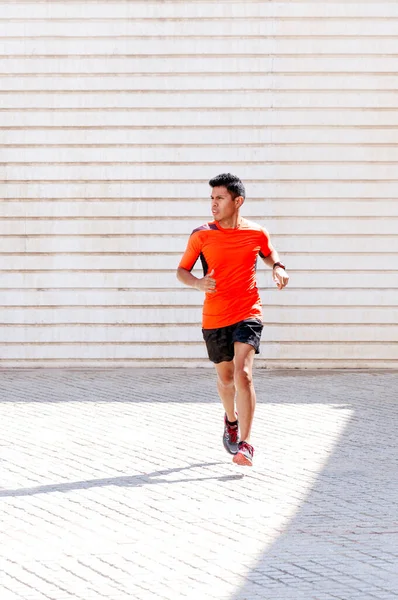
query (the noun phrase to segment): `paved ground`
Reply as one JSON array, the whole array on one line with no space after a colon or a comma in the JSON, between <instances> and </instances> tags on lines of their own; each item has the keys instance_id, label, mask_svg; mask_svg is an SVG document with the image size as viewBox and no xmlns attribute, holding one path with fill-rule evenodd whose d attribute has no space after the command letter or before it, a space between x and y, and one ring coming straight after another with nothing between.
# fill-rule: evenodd
<instances>
[{"instance_id":1,"label":"paved ground","mask_svg":"<svg viewBox=\"0 0 398 600\"><path fill-rule=\"evenodd\" d=\"M222 411L215 392L212 370L123 369L107 371L0 371L1 480L0 485L0 600L62 600L66 599L149 600L209 599L220 600L384 600L398 598L398 373L299 373L256 372L258 402L253 443L256 449L254 469L233 466L221 443Z\"/></svg>"}]
</instances>

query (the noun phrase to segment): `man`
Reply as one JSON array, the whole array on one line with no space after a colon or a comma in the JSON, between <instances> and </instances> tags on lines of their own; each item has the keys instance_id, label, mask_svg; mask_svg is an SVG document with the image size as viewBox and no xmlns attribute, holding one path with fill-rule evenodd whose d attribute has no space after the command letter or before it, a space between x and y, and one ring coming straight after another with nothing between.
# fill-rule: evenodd
<instances>
[{"instance_id":1,"label":"man","mask_svg":"<svg viewBox=\"0 0 398 600\"><path fill-rule=\"evenodd\" d=\"M208 182L212 188L211 209L214 220L199 227L192 232L185 252L177 270L177 277L183 284L205 292L203 311L203 336L206 343L209 358L215 365L217 376L217 388L225 410L223 442L227 451L233 455L233 462L239 465L252 466L254 449L250 443L250 437L256 400L252 377L254 355L259 353L260 339L263 326L261 302L256 282L256 265L258 254L273 271L273 278L278 288L282 289L287 285L289 278L276 250L272 247L268 233L259 225L240 217L240 209L245 199L245 188L240 179L230 173L219 175ZM203 278L197 278L191 272L199 256L205 273ZM237 412L235 412L235 395Z\"/></svg>"}]
</instances>

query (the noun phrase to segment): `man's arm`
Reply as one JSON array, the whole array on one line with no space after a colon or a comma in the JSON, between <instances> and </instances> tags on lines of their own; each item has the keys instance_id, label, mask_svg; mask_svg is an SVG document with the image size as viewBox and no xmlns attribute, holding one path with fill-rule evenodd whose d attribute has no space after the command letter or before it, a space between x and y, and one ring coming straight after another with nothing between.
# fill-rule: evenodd
<instances>
[{"instance_id":1,"label":"man's arm","mask_svg":"<svg viewBox=\"0 0 398 600\"><path fill-rule=\"evenodd\" d=\"M215 293L216 280L213 277L214 273L214 269L202 278L195 277L191 272L199 257L202 249L202 240L199 229L192 233L188 241L187 247L177 269L176 275L178 280L185 285L204 292Z\"/></svg>"},{"instance_id":2,"label":"man's arm","mask_svg":"<svg viewBox=\"0 0 398 600\"><path fill-rule=\"evenodd\" d=\"M216 292L216 281L213 277L214 273L214 268L212 271L202 278L198 278L193 275L190 271L181 267L178 267L177 272L177 279L183 284L201 291L205 292L212 293Z\"/></svg>"},{"instance_id":3,"label":"man's arm","mask_svg":"<svg viewBox=\"0 0 398 600\"><path fill-rule=\"evenodd\" d=\"M276 250L272 249L271 253L266 257L261 255L263 262L268 266L273 269L273 275L273 279L279 289L283 289L288 284L289 280L289 276L284 268L277 266L273 268L273 264L280 262L279 256Z\"/></svg>"},{"instance_id":4,"label":"man's arm","mask_svg":"<svg viewBox=\"0 0 398 600\"><path fill-rule=\"evenodd\" d=\"M271 253L267 256L265 257L261 255L260 255L263 261L266 265L272 269L274 264L281 261L280 260L278 253L275 249L272 249Z\"/></svg>"}]
</instances>

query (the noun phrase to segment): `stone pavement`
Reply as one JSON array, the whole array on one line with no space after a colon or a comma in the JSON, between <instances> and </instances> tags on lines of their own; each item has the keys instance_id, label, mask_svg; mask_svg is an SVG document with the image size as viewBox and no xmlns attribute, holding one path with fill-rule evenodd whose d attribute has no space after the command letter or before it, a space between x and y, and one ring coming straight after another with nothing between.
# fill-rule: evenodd
<instances>
[{"instance_id":1,"label":"stone pavement","mask_svg":"<svg viewBox=\"0 0 398 600\"><path fill-rule=\"evenodd\" d=\"M255 466L251 469L234 466L222 446L222 408L216 396L213 370L137 369L89 371L50 370L0 371L1 480L0 485L0 600L153 600L206 599L214 600L388 600L398 597L398 373L322 372L280 372L259 370L255 372L258 401L254 430Z\"/></svg>"}]
</instances>

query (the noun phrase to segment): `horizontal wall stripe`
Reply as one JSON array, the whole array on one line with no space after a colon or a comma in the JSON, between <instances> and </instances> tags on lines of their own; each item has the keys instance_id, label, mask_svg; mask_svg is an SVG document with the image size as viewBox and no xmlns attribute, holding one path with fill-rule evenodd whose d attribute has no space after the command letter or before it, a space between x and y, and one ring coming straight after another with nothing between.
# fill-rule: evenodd
<instances>
[{"instance_id":1,"label":"horizontal wall stripe","mask_svg":"<svg viewBox=\"0 0 398 600\"><path fill-rule=\"evenodd\" d=\"M217 164L220 157L220 147L210 145L202 148L196 146L171 148L164 147L158 148L154 147L148 148L140 146L133 148L70 148L48 147L41 149L39 162L36 148L31 149L0 147L0 167L25 165L39 166L43 164L56 165L108 165L156 165L187 166L192 162L199 166ZM302 146L268 147L248 147L244 144L241 149L227 145L222 149L223 160L231 165L255 165L314 164L318 165L339 164L359 165L369 163L376 165L398 165L398 144L392 146L382 147L334 146L330 147L318 146L307 146L304 155Z\"/></svg>"},{"instance_id":2,"label":"horizontal wall stripe","mask_svg":"<svg viewBox=\"0 0 398 600\"><path fill-rule=\"evenodd\" d=\"M220 73L209 73L183 74L173 73L147 74L127 73L117 76L111 73L91 74L85 73L80 75L72 74L22 74L18 76L2 73L0 77L0 93L4 95L17 92L42 94L46 93L69 94L92 94L100 92L111 94L128 93L151 93L177 94L181 92L186 94L220 92L229 89L239 92L263 93L267 91L298 93L327 93L341 93L349 90L371 94L377 89L379 94L389 94L397 91L397 76L389 73L377 75L355 74L334 74L322 75L318 73L265 73L234 74L233 88L231 87L231 77ZM170 78L173 84L173 90L170 90Z\"/></svg>"},{"instance_id":3,"label":"horizontal wall stripe","mask_svg":"<svg viewBox=\"0 0 398 600\"><path fill-rule=\"evenodd\" d=\"M150 235L161 234L165 236L164 244L169 244L168 237L172 234L178 234L185 235L187 240L190 234L200 223L193 220L187 220L173 219L165 223L159 220L113 219L86 219L47 220L43 219L33 220L12 220L0 219L0 236L4 233L12 233L16 235L43 234L61 234L65 235L89 233L97 235L118 234L131 234ZM276 219L271 217L263 221L263 226L272 233L281 234L331 234L338 229L340 235L358 234L393 235L397 233L398 219L391 217L369 218L365 219L345 218L340 219L324 218L318 218L298 220L294 218ZM166 248L162 243L157 249L161 251Z\"/></svg>"},{"instance_id":4,"label":"horizontal wall stripe","mask_svg":"<svg viewBox=\"0 0 398 600\"><path fill-rule=\"evenodd\" d=\"M139 296L134 288L109 288L105 289L92 287L88 288L38 288L12 288L2 290L3 310L0 321L4 323L13 322L39 323L44 322L78 322L81 317L84 323L91 322L120 322L157 322L196 323L201 317L201 305L203 297L199 292L178 288L171 290L140 290ZM329 289L312 287L311 289L285 289L283 297L268 279L269 287L260 286L260 294L264 303L264 319L269 322L282 323L299 323L302 314L304 323L337 323L336 318L348 323L395 323L398 309L396 289L349 289L341 288ZM28 307L35 310L18 312L17 308ZM175 307L179 309L177 314Z\"/></svg>"},{"instance_id":5,"label":"horizontal wall stripe","mask_svg":"<svg viewBox=\"0 0 398 600\"><path fill-rule=\"evenodd\" d=\"M102 128L90 127L13 127L0 127L0 140L3 147L83 147L109 148L118 147L143 148L198 147L251 147L255 145L260 147L278 149L286 147L310 147L327 148L332 147L365 149L382 148L395 148L398 143L397 127L384 128L372 127L346 127L342 138L341 127L329 126L292 126L288 127L276 126L265 126L253 128L249 126L236 127L232 130L222 126L212 128L200 127L182 127L173 129L173 139L170 138L170 127L125 128L115 127ZM273 141L276 135L278 142Z\"/></svg>"},{"instance_id":6,"label":"horizontal wall stripe","mask_svg":"<svg viewBox=\"0 0 398 600\"><path fill-rule=\"evenodd\" d=\"M397 36L359 36L348 37L344 35L338 36L285 37L263 36L239 36L231 37L228 33L217 36L204 37L198 36L186 36L142 37L144 38L111 36L105 37L55 37L49 38L25 36L17 39L9 37L2 38L0 45L0 56L7 56L13 58L17 56L34 56L70 57L96 56L106 58L110 55L115 56L155 57L184 56L212 56L221 57L225 54L229 57L253 56L314 55L322 57L332 55L343 56L348 55L365 56L396 55L398 50L398 41Z\"/></svg>"},{"instance_id":7,"label":"horizontal wall stripe","mask_svg":"<svg viewBox=\"0 0 398 600\"><path fill-rule=\"evenodd\" d=\"M204 156L197 150L208 149L228 151L239 149L257 149L256 156L268 155L272 149L276 157L281 156L288 158L292 155L291 160L269 161L245 161L252 165L258 162L274 163L303 162L294 158L298 149L307 148L309 152L317 150L316 158L323 155L327 158L332 157L336 148L349 156L353 152L352 148L356 148L355 160L347 161L356 163L367 162L395 163L395 152L396 144L369 143L360 145L350 142L344 144L330 143L317 144L307 143L284 143L277 144L255 143L231 143L226 142L215 144L141 144L133 143L111 144L46 144L46 148L59 149L85 149L80 153L66 153L60 152L57 159L65 155L67 160L48 161L35 161L51 164L65 163L72 164L77 161L67 161L73 156L82 154L87 160L82 163L100 163L109 162L121 164L135 162L141 162L139 157L147 155L147 150L151 150L150 159L160 154L162 164L171 164L175 161L164 162L164 152L159 153L159 149L168 149L173 150L178 148L179 152L169 153L173 157L183 155L188 159L192 153L192 149L196 150L199 157L207 159L208 153ZM4 152L3 164L19 164L22 162L17 160L10 161L6 159L14 155L8 150L17 148L22 149L41 148L42 144L7 144L2 144L2 148L7 149L7 153ZM130 153L124 151L124 156L130 156L139 160L106 160L109 154L114 154L119 158L119 149L129 149ZM377 148L377 160L367 160L367 154L374 155ZM311 160L310 163L329 162L342 162L342 160L321 161ZM19 152L16 157L21 159L21 155L29 156L29 152ZM358 160L358 150L361 155L365 155L365 160ZM386 150L390 160L382 160ZM98 155L99 161L91 160ZM97 151L107 149L106 153ZM30 164L36 162L31 160ZM202 163L209 162L201 160ZM184 163L189 164L190 160ZM151 161L142 161L146 163Z\"/></svg>"},{"instance_id":8,"label":"horizontal wall stripe","mask_svg":"<svg viewBox=\"0 0 398 600\"><path fill-rule=\"evenodd\" d=\"M398 344L388 344L383 343L364 344L363 342L327 344L316 343L307 345L303 343L293 343L273 344L269 342L265 345L268 358L274 359L296 359L301 360L340 359L345 358L353 360L357 358L371 360L376 354L379 360L398 360ZM96 344L91 345L86 343L84 347L84 359L97 359L105 356L109 359L147 359L157 358L167 359L170 355L170 347L172 347L173 357L183 359L187 357L206 359L206 350L203 343L181 344L172 343L162 345L158 344L136 343L100 345ZM67 360L75 358L77 353L81 352L81 344L68 344L63 345L55 343L34 345L26 344L8 345L0 344L0 354L5 360L28 359L34 359L39 351L42 359L62 359Z\"/></svg>"},{"instance_id":9,"label":"horizontal wall stripe","mask_svg":"<svg viewBox=\"0 0 398 600\"><path fill-rule=\"evenodd\" d=\"M179 308L180 319L176 315L172 309L168 309L156 307L130 307L122 309L118 307L103 307L99 306L89 307L44 307L32 307L30 319L26 319L27 307L14 307L4 311L1 321L2 325L12 328L15 324L26 327L47 325L52 326L60 324L79 326L108 324L109 327L118 327L122 325L133 327L137 325L144 326L161 326L172 321L176 327L182 326L180 320L184 319L185 326L197 324L201 317L201 307ZM398 306L379 308L359 306L313 306L281 307L272 305L267 307L264 311L265 329L272 325L295 329L304 325L314 329L317 325L345 325L361 327L370 332L374 326L395 326L397 322ZM197 325L199 333L201 325Z\"/></svg>"},{"instance_id":10,"label":"horizontal wall stripe","mask_svg":"<svg viewBox=\"0 0 398 600\"><path fill-rule=\"evenodd\" d=\"M276 126L301 127L308 125L322 128L329 126L342 128L349 115L350 126L369 128L398 127L398 110L390 109L376 109L362 110L355 108L346 111L325 107L314 110L298 109L258 109L236 110L236 108L219 112L215 110L193 109L145 110L117 109L108 111L100 109L90 110L84 109L69 111L62 109L47 111L41 109L29 110L0 110L0 126L9 128L13 126L24 127L91 127L96 129L100 126L113 128L118 127L132 127L141 128L145 126L157 127L158 125L170 129L175 126L201 127L208 128L214 124L218 127L227 126L237 128Z\"/></svg>"},{"instance_id":11,"label":"horizontal wall stripe","mask_svg":"<svg viewBox=\"0 0 398 600\"><path fill-rule=\"evenodd\" d=\"M91 285L95 287L132 287L138 290L163 288L172 289L176 284L175 273L122 271L117 272L113 271L89 272L83 269L77 270L70 269L69 271L22 271L11 273L1 271L2 289L18 287L30 287L46 288L51 287L76 288L82 280L89 278ZM398 289L398 270L387 269L382 278L379 271L357 271L353 272L343 271L315 271L291 272L292 278L289 284L291 288L304 288L321 287L325 289L339 287L343 287L347 289L363 289L367 288L384 289ZM269 273L269 285L272 285L271 277Z\"/></svg>"},{"instance_id":12,"label":"horizontal wall stripe","mask_svg":"<svg viewBox=\"0 0 398 600\"><path fill-rule=\"evenodd\" d=\"M152 110L146 109L136 110L118 108L111 110L95 109L91 111L86 109L68 110L55 108L49 112L41 109L21 110L0 110L0 126L5 127L15 126L82 127L119 127L133 126L139 128L146 126L155 127L159 125L170 129L175 126L202 126L208 128L213 125L234 127L239 126L243 128L253 126L306 126L304 125L343 127L349 113L350 126L373 127L398 126L398 109L388 109L372 108L365 110L354 108L347 110L345 115L341 108L319 107L315 110L300 109L262 108L239 110L232 108L221 112L214 109L188 109L184 107L179 110L173 109Z\"/></svg>"},{"instance_id":13,"label":"horizontal wall stripe","mask_svg":"<svg viewBox=\"0 0 398 600\"><path fill-rule=\"evenodd\" d=\"M147 89L108 89L104 88L79 90L78 98L84 98L84 95L100 95L108 94L110 99L113 96L127 96L156 94L160 95L164 94L170 96L183 94L185 96L195 95L200 97L201 95L225 92L224 93L240 95L255 94L263 94L266 98L270 92L276 96L284 94L288 97L289 94L327 94L333 97L332 94L340 94L347 90L336 88L328 90L326 93L324 89L302 89L277 89L262 86L261 88L246 88L242 87L228 88L213 88L209 90L197 89L192 88L188 89L170 91L156 88ZM50 96L56 95L77 95L75 90L60 89L52 90L33 89L35 90L24 90L25 95L33 95L37 96L46 94ZM358 89L354 89L349 90L356 93L360 91L363 95L368 94L374 94L374 90L362 88ZM10 96L21 90L11 90L2 89L0 92L0 96ZM377 93L381 94L396 94L397 88L390 90L382 90ZM19 92L18 96L22 96Z\"/></svg>"},{"instance_id":14,"label":"horizontal wall stripe","mask_svg":"<svg viewBox=\"0 0 398 600\"><path fill-rule=\"evenodd\" d=\"M122 37L169 36L175 39L183 36L227 38L233 36L253 37L257 36L282 37L336 37L341 38L354 37L387 37L396 35L397 17L393 18L380 17L376 18L321 18L301 17L289 19L271 20L267 18L227 18L220 17L216 19L207 18L195 19L137 19L132 17L124 21L110 18L106 20L77 18L73 19L5 19L0 16L0 36L6 39L32 37L38 38L71 37L93 38ZM224 36L221 32L227 32Z\"/></svg>"},{"instance_id":15,"label":"horizontal wall stripe","mask_svg":"<svg viewBox=\"0 0 398 600\"><path fill-rule=\"evenodd\" d=\"M122 236L73 236L52 235L31 235L27 237L11 235L3 235L0 239L0 256L14 256L30 254L28 256L53 255L57 256L65 254L71 256L72 261L74 255L136 255L142 258L146 256L168 256L177 263L187 244L188 236L174 236L168 244L167 250L157 251L156 240L146 235L141 237L128 235ZM371 252L379 262L384 254L395 255L398 251L398 235L382 236L370 235L354 236L292 235L272 235L272 242L285 257L285 262L290 266L291 257L302 257L305 261L310 253L316 258L325 254L343 257L347 252L354 258Z\"/></svg>"},{"instance_id":16,"label":"horizontal wall stripe","mask_svg":"<svg viewBox=\"0 0 398 600\"><path fill-rule=\"evenodd\" d=\"M145 367L196 368L211 368L211 363L206 359L192 359L188 358L180 359L161 359L153 358L149 360L144 358L128 359L103 358L99 359L80 359L72 358L67 361L72 370L98 370L98 366L102 365L106 368L129 368L139 366ZM389 360L377 359L357 359L349 360L344 358L339 360L313 359L311 362L316 369L345 369L368 370L373 368L382 369L395 369L396 361L393 359ZM64 359L50 359L45 360L29 359L15 359L10 361L2 360L2 368L14 368L18 369L31 368L62 368L65 363ZM294 368L299 369L306 369L309 361L297 359L284 359L280 360L256 358L256 367L260 368L284 371Z\"/></svg>"},{"instance_id":17,"label":"horizontal wall stripe","mask_svg":"<svg viewBox=\"0 0 398 600\"><path fill-rule=\"evenodd\" d=\"M84 199L65 200L61 199L36 199L24 200L19 199L3 200L0 204L0 219L12 219L21 218L25 219L38 218L50 219L81 218L105 218L114 219L118 218L151 219L195 219L199 223L212 218L210 211L210 200L172 199L155 199L137 200L116 198L112 200ZM398 198L388 200L382 199L367 200L337 199L332 202L320 199L256 199L246 198L241 213L247 218L261 222L270 218L295 219L331 217L332 218L357 218L355 219L398 217Z\"/></svg>"},{"instance_id":18,"label":"horizontal wall stripe","mask_svg":"<svg viewBox=\"0 0 398 600\"><path fill-rule=\"evenodd\" d=\"M152 163L144 165L131 164L127 165L85 165L81 163L74 165L30 165L25 163L24 165L0 165L0 183L23 183L27 180L33 182L99 183L116 182L125 183L134 182L138 184L164 180L171 174L176 178L170 181L183 184L189 182L192 176L207 178L213 173L228 172L229 163L200 165L193 163L189 165L157 165ZM398 173L396 164L374 164L370 166L365 164L322 164L303 164L248 165L237 161L233 166L235 172L239 170L247 175L246 180L265 184L271 182L278 183L299 181L304 182L389 182L394 183L398 182Z\"/></svg>"},{"instance_id":19,"label":"horizontal wall stripe","mask_svg":"<svg viewBox=\"0 0 398 600\"><path fill-rule=\"evenodd\" d=\"M170 73L175 72L185 73L220 72L233 74L237 72L244 72L248 74L259 71L307 73L328 71L330 73L353 72L358 74L362 73L375 72L379 74L396 72L397 68L396 58L392 56L385 56L369 54L365 57L361 55L353 55L339 56L335 55L321 56L317 55L289 56L282 56L265 54L261 56L243 56L234 57L229 54L222 56L204 56L190 55L188 61L186 56L161 57L168 60L159 61L159 58L148 56L143 57L131 56L127 57L109 55L105 57L95 56L40 56L31 54L23 56L3 56L3 62L0 66L0 73L37 73L54 72L59 74L73 72L77 74L89 72L94 73L106 72L111 73L145 72L149 74L156 72Z\"/></svg>"},{"instance_id":20,"label":"horizontal wall stripe","mask_svg":"<svg viewBox=\"0 0 398 600\"><path fill-rule=\"evenodd\" d=\"M146 16L142 17L129 16L128 23L139 23L152 25L150 23L171 23L175 22L183 24L187 22L214 23L254 23L269 22L269 17L263 16L224 16L212 17L207 15L202 17L196 18L195 16L185 17L150 17ZM361 22L365 23L368 22L373 23L394 21L398 17L390 16L364 16L360 15L354 16L328 16L323 14L316 16L280 16L274 23L274 27L284 23L320 22L321 23ZM115 17L111 15L106 18L79 16L81 17L71 17L63 15L58 17L51 17L51 23L60 23L65 24L83 22L87 24L99 24L105 22L111 26L115 23L121 23L126 24L126 19L121 17ZM0 17L0 22L15 23L47 23L47 19L43 17L35 17L27 18L20 14L15 17Z\"/></svg>"},{"instance_id":21,"label":"horizontal wall stripe","mask_svg":"<svg viewBox=\"0 0 398 600\"><path fill-rule=\"evenodd\" d=\"M142 326L90 326L80 325L72 327L69 323L64 326L56 324L50 328L41 326L30 327L23 323L22 327L11 326L7 327L0 325L0 345L14 346L20 344L43 345L52 345L56 344L69 345L79 343L86 345L95 344L125 344L150 343L157 344L190 342L200 344L203 340L199 324L182 326L158 325L150 327L146 325ZM373 344L379 342L398 343L398 326L388 325L373 325L367 328L346 324L342 326L305 326L292 328L288 326L266 325L262 339L265 345L272 343L278 344L287 343L354 343Z\"/></svg>"},{"instance_id":22,"label":"horizontal wall stripe","mask_svg":"<svg viewBox=\"0 0 398 600\"><path fill-rule=\"evenodd\" d=\"M23 181L19 183L6 181L2 181L2 195L3 199L12 198L19 194L21 199L44 197L56 197L62 199L79 196L95 199L99 197L106 197L113 198L118 196L143 199L156 197L160 198L164 197L185 198L190 196L192 200L199 199L203 200L203 196L208 193L208 179L188 183L183 181L170 182L140 182L139 186L133 182L115 182L114 180L101 182L74 182L70 181L46 182L29 182ZM319 182L309 181L280 181L274 182L264 181L260 183L245 180L246 185L250 184L251 198L257 198L267 196L275 198L309 198L335 199L339 197L352 199L363 198L395 198L397 191L397 185L396 181L385 182L381 181L355 181L347 180L343 182L328 181L326 186L320 186ZM208 177L218 172L214 170Z\"/></svg>"},{"instance_id":23,"label":"horizontal wall stripe","mask_svg":"<svg viewBox=\"0 0 398 600\"><path fill-rule=\"evenodd\" d=\"M68 272L78 270L94 272L112 270L116 273L120 271L129 272L135 269L141 272L152 271L160 273L174 272L181 256L159 256L133 255L127 256L123 254L112 256L108 254L88 256L76 253L72 255L21 255L14 254L11 262L9 255L0 254L0 273L17 270L22 272L55 271ZM398 251L394 254L383 253L382 258L376 254L351 255L315 254L308 253L305 257L300 253L292 255L285 254L285 262L289 262L289 271L297 273L305 260L305 268L309 270L338 271L342 270L369 271L378 269L382 259L383 267L383 271L398 271Z\"/></svg>"},{"instance_id":24,"label":"horizontal wall stripe","mask_svg":"<svg viewBox=\"0 0 398 600\"><path fill-rule=\"evenodd\" d=\"M215 111L220 108L238 112L256 110L262 113L270 108L283 110L292 109L342 110L367 109L380 111L390 109L396 113L398 90L391 90L378 94L354 91L329 90L235 90L228 88L224 94L217 90L199 91L195 93L177 90L173 92L152 90L144 91L94 91L90 94L72 91L65 93L43 91L41 93L33 91L19 92L10 92L1 94L1 111L27 110L31 112L35 110L94 110L119 112L125 110L143 110L147 113L154 111L169 112L175 109L206 111ZM148 105L153 106L149 110Z\"/></svg>"},{"instance_id":25,"label":"horizontal wall stripe","mask_svg":"<svg viewBox=\"0 0 398 600\"><path fill-rule=\"evenodd\" d=\"M370 17L398 17L398 8L394 2L324 2L320 4L316 2L279 2L265 3L261 0L245 2L230 2L230 0L220 0L215 5L213 1L191 0L188 5L185 0L171 0L155 2L138 2L134 0L108 0L102 3L95 0L87 0L83 2L68 2L68 17L101 19L150 18L200 18L239 17L244 18L263 17L276 19L298 17L302 16L317 17ZM37 19L65 18L64 0L54 0L50 3L41 1L23 1L13 0L13 2L1 2L2 18L24 18L31 13Z\"/></svg>"}]
</instances>

